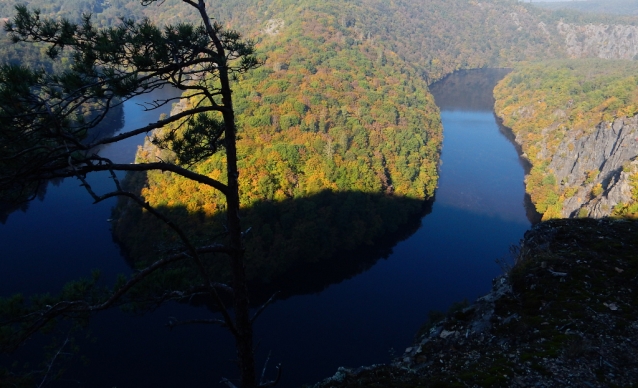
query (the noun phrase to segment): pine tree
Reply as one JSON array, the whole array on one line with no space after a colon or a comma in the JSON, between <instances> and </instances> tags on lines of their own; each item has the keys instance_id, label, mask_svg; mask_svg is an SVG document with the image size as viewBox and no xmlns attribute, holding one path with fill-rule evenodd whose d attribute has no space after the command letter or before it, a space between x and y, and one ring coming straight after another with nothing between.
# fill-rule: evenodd
<instances>
[{"instance_id":1,"label":"pine tree","mask_svg":"<svg viewBox=\"0 0 638 388\"><path fill-rule=\"evenodd\" d=\"M159 258L109 290L98 289L95 279L76 282L56 297L43 297L26 302L20 296L0 301L0 349L13 350L34 333L61 319L83 319L95 312L139 300L140 289L162 273L187 267L197 275L187 280L188 287L166 289L153 295L144 294L147 303L159 303L204 294L214 300L222 318L173 323L214 323L226 327L235 338L242 387L268 386L274 383L257 382L253 354L252 323L262 309L250 317L239 209L235 114L233 108L231 82L237 75L259 66L252 42L245 40L235 31L225 29L209 16L204 0L180 0L199 12L201 25L180 23L160 28L148 20L123 19L120 26L97 30L89 15L84 15L80 23L43 18L40 12L18 5L16 17L4 27L14 41L46 43L48 56L57 60L64 51L70 52L72 66L62 73L51 73L23 66L1 65L0 73L0 201L17 201L32 199L44 183L50 179L72 177L79 179L96 202L113 197L126 197L159 218L180 236L181 246ZM204 246L195 246L182 229L137 195L122 188L116 171L148 171L168 171L220 191L226 199L226 234ZM95 140L90 132L116 106L129 99L171 85L185 92L181 98L151 101L146 108L154 109L181 99L188 99L187 109L131 131ZM153 137L154 144L173 153L174 159L135 164L117 164L96 152L100 147L159 129L163 135ZM193 171L192 165L222 150L226 157L226 181L216 180ZM232 281L229 286L216 283L208 271L209 253L228 256ZM114 191L101 194L95 192L86 179L88 174L108 170L114 182ZM225 293L231 295L232 309L225 306ZM157 0L143 0L147 5Z\"/></svg>"}]
</instances>

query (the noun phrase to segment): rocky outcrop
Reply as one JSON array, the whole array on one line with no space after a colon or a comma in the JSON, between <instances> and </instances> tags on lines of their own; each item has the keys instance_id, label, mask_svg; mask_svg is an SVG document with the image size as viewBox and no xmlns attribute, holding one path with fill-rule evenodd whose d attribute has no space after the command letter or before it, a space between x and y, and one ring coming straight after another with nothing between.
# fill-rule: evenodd
<instances>
[{"instance_id":1,"label":"rocky outcrop","mask_svg":"<svg viewBox=\"0 0 638 388\"><path fill-rule=\"evenodd\" d=\"M623 170L609 182L606 192L604 195L591 201L583 208L587 209L588 216L594 218L602 218L609 214L609 209L613 209L617 204L624 203L629 203L632 197L632 188L629 182L630 176L638 170L638 161L634 160L630 164L623 166Z\"/></svg>"},{"instance_id":2,"label":"rocky outcrop","mask_svg":"<svg viewBox=\"0 0 638 388\"><path fill-rule=\"evenodd\" d=\"M592 57L596 57L604 59L634 59L638 53L638 27L627 25L612 25L594 24L582 25L568 24L561 21L557 26L558 32L564 36L568 55L574 58Z\"/></svg>"},{"instance_id":3,"label":"rocky outcrop","mask_svg":"<svg viewBox=\"0 0 638 388\"><path fill-rule=\"evenodd\" d=\"M618 118L613 123L603 122L591 133L585 134L579 131L566 132L563 140L552 156L548 169L566 192L571 192L569 196L563 203L562 217L586 216L597 218L608 216L616 204L631 201L631 190L627 180L638 162L632 162L638 154L638 116L630 118Z\"/></svg>"},{"instance_id":4,"label":"rocky outcrop","mask_svg":"<svg viewBox=\"0 0 638 388\"><path fill-rule=\"evenodd\" d=\"M264 34L273 36L278 35L285 24L285 20L277 18L275 19L269 19L266 23L266 25L263 31Z\"/></svg>"}]
</instances>

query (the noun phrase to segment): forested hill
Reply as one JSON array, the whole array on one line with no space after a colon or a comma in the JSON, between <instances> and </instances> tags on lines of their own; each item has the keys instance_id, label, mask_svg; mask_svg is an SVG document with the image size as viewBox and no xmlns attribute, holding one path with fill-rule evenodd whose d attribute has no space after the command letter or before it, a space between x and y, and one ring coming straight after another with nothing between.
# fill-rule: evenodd
<instances>
[{"instance_id":1,"label":"forested hill","mask_svg":"<svg viewBox=\"0 0 638 388\"><path fill-rule=\"evenodd\" d=\"M402 65L414 68L429 82L460 68L500 67L509 66L518 61L550 58L567 56L567 43L565 34L559 31L559 22L577 26L589 23L620 24L633 24L630 18L548 11L513 0L432 0L428 1L408 0L387 2L383 0L327 1L305 0L241 0L230 2L216 0L209 2L208 8L217 19L249 36L259 39L262 33L272 19L282 19L289 26L305 14L318 12L335 18L334 30L341 32L350 45L358 45L367 41L379 51L392 51L403 61ZM91 13L99 26L108 26L118 23L120 17L147 17L158 23L175 23L193 17L192 11L177 2L165 2L142 7L139 1L117 0L63 0L55 1L31 0L29 6L42 9L43 14L77 18L83 13ZM0 3L0 19L10 18L19 0L7 0ZM581 53L586 56L592 53Z\"/></svg>"},{"instance_id":2,"label":"forested hill","mask_svg":"<svg viewBox=\"0 0 638 388\"><path fill-rule=\"evenodd\" d=\"M480 2L467 0L429 1L403 0L390 2L381 0L336 1L307 1L273 0L261 2L254 6L255 13L231 14L238 25L254 25L255 19L265 23L269 18L279 17L289 22L304 12L320 12L336 16L340 28L350 31L355 43L370 41L378 48L394 52L405 62L405 66L413 66L430 82L461 68L478 68L488 66L506 66L516 61L561 56L561 39L552 39L551 35L557 35L556 24L552 18L551 13L522 5L510 0L496 0Z\"/></svg>"},{"instance_id":3,"label":"forested hill","mask_svg":"<svg viewBox=\"0 0 638 388\"><path fill-rule=\"evenodd\" d=\"M330 258L334 253L371 243L380 237L394 232L412 216L418 216L424 200L432 197L435 189L442 131L438 111L423 79L391 51L379 50L372 40L356 42L352 31L344 27L336 15L314 10L304 10L291 21L274 17L258 37L258 49L266 59L264 66L241 77L234 88L239 135L240 195L245 211L244 222L253 229L247 240L249 275L273 276L272 271L285 271L292 261L304 258L313 261ZM142 193L150 204L163 208L183 224L193 225L193 233L205 227L214 227L222 209L223 199L210 189L193 187L192 182L159 172L146 175ZM155 229L160 227L132 208L120 207L113 230L135 258L148 244L148 240L162 234ZM217 155L194 166L196 170L224 181L223 156ZM171 158L148 144L138 154L138 159ZM148 228L131 228L148 221Z\"/></svg>"},{"instance_id":4,"label":"forested hill","mask_svg":"<svg viewBox=\"0 0 638 388\"><path fill-rule=\"evenodd\" d=\"M549 2L534 2L533 5L552 10L573 10L594 13L602 13L624 15L638 15L638 3L634 0L590 0L586 1L571 1Z\"/></svg>"},{"instance_id":5,"label":"forested hill","mask_svg":"<svg viewBox=\"0 0 638 388\"><path fill-rule=\"evenodd\" d=\"M564 17L512 0L466 0L398 1L366 0L344 1L243 0L234 2L210 1L207 6L214 17L255 41L265 66L242 77L234 87L240 132L242 203L248 207L312 197L319 201L302 209L296 205L282 213L267 210L251 223L265 226L254 238L254 252L262 252L269 247L279 255L288 252L293 256L316 230L302 230L321 214L327 225L337 225L337 229L321 232L329 238L319 246L349 248L372 241L379 236L394 230L414 212L413 205L396 207L396 198L424 200L434 195L442 130L435 105L426 84L457 69L493 66L510 66L519 61L568 56L568 45L562 32L569 26L597 21L630 24L630 19L573 15ZM42 8L43 14L77 18L81 12L90 13L101 27L118 23L119 17L146 17L162 25L188 20L193 14L180 2L162 2L144 7L136 1L113 0L48 2L33 0L29 6ZM198 214L193 229L220 212L215 194L196 190L168 174L149 174L143 193L152 204L169 208L181 215ZM369 201L345 201L339 212L347 222L336 219L333 204L319 193L367 193ZM196 169L223 180L223 165L218 157L201 162ZM144 239L126 234L130 220L121 219L113 226L122 240L127 240L130 251ZM0 18L11 17L15 0L0 3ZM138 156L141 160L157 157L156 150L147 146ZM315 249L315 257L326 256L332 252ZM27 52L36 55L43 51L36 46ZM18 50L12 58L27 57ZM591 51L579 50L578 55L589 55Z\"/></svg>"},{"instance_id":6,"label":"forested hill","mask_svg":"<svg viewBox=\"0 0 638 388\"><path fill-rule=\"evenodd\" d=\"M427 82L459 68L503 65L528 58L552 56L560 52L542 28L537 15L513 1L469 2L464 0L427 2L335 1L246 1L233 5L212 3L208 8L218 10L219 18L256 41L265 66L244 76L235 87L236 105L240 130L240 187L246 223L253 227L248 243L249 256L261 258L249 266L249 273L266 274L284 270L296 256L318 261L340 250L352 249L392 232L419 211L413 202L432 198L436 185L441 133L438 111L427 89ZM222 209L216 204L223 203L214 192L193 187L190 183L167 174L151 173L138 182L148 202L173 213L173 217L193 226L193 231L212 225ZM121 207L114 223L114 232L135 258L154 236L163 234L150 225L133 235L133 226L145 221L144 215ZM197 170L223 180L222 158L214 157L199 164ZM170 157L147 145L138 155L138 160ZM179 12L153 7L144 10L151 19L153 9L175 15Z\"/></svg>"}]
</instances>

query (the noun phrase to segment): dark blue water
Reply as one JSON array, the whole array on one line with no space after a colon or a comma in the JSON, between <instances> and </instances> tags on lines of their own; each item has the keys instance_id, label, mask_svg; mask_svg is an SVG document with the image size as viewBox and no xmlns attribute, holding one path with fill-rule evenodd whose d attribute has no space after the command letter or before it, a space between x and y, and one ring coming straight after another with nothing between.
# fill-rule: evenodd
<instances>
[{"instance_id":1,"label":"dark blue water","mask_svg":"<svg viewBox=\"0 0 638 388\"><path fill-rule=\"evenodd\" d=\"M492 113L491 87L504 75L502 71L480 70L452 75L432 88L442 112L444 135L440 180L431 214L423 218L417 232L392 248L392 253L361 274L332 285L328 283L321 293L294 296L274 304L257 320L255 337L259 345L257 352L260 363L272 350L272 363L283 363L284 373L281 388L313 382L333 374L339 366L353 367L386 362L409 346L414 335L432 309L445 310L454 302L474 299L490 290L492 278L502 273L495 260L506 257L510 245L518 242L530 225L524 205L523 170L514 147L503 134ZM164 326L170 316L185 319L211 317L206 309L171 304L143 317L135 317L116 311L100 314L92 321L91 328L95 341L80 341L81 353L88 358L88 366L73 360L59 387L193 387L216 386L221 376L232 378L237 374L232 362L233 352L232 338L224 330L206 326L183 327L170 331ZM67 281L90 274L91 269L102 268L105 280L113 279L115 274L130 272L112 239L107 221L113 201L95 205L75 180L67 180L58 186L49 187L44 200L32 203L26 213L15 212L0 229L0 296L17 292L55 292ZM158 112L147 115L136 105L127 103L125 113L126 126L131 128L157 119ZM122 147L104 149L103 153L123 162L130 162L141 137ZM109 181L102 176L93 178L95 188L105 190Z\"/></svg>"}]
</instances>

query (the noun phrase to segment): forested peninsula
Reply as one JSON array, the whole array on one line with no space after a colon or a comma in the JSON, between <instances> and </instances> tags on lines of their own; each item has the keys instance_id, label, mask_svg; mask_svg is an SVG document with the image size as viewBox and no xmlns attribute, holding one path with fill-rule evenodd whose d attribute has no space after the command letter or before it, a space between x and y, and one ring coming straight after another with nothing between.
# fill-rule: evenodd
<instances>
[{"instance_id":1,"label":"forested peninsula","mask_svg":"<svg viewBox=\"0 0 638 388\"><path fill-rule=\"evenodd\" d=\"M301 257L311 261L329 258L336 253L370 243L374 239L395 231L413 215L421 214L422 201L432 197L437 181L437 164L442 132L438 111L424 81L409 68L402 68L396 55L379 49L369 41L355 43L349 30L341 25L337 16L326 13L304 12L289 23L282 19L271 20L260 38L260 51L267 55L264 66L239 79L234 91L240 138L238 142L241 198L247 223L252 229L247 241L250 274L260 273L267 281L272 271L283 271ZM215 205L221 202L218 193L194 187L192 182L161 173L141 177L144 197L153 205L164 209L175 218L193 226L192 232L211 229L203 226L220 225L215 218L224 210ZM150 242L126 225L139 225L141 213L127 207L118 209L114 223L115 234L135 258ZM197 170L224 181L222 157L213 157L195 165ZM149 143L138 152L138 161L169 158ZM162 234L150 226L145 230L149 239Z\"/></svg>"}]
</instances>

